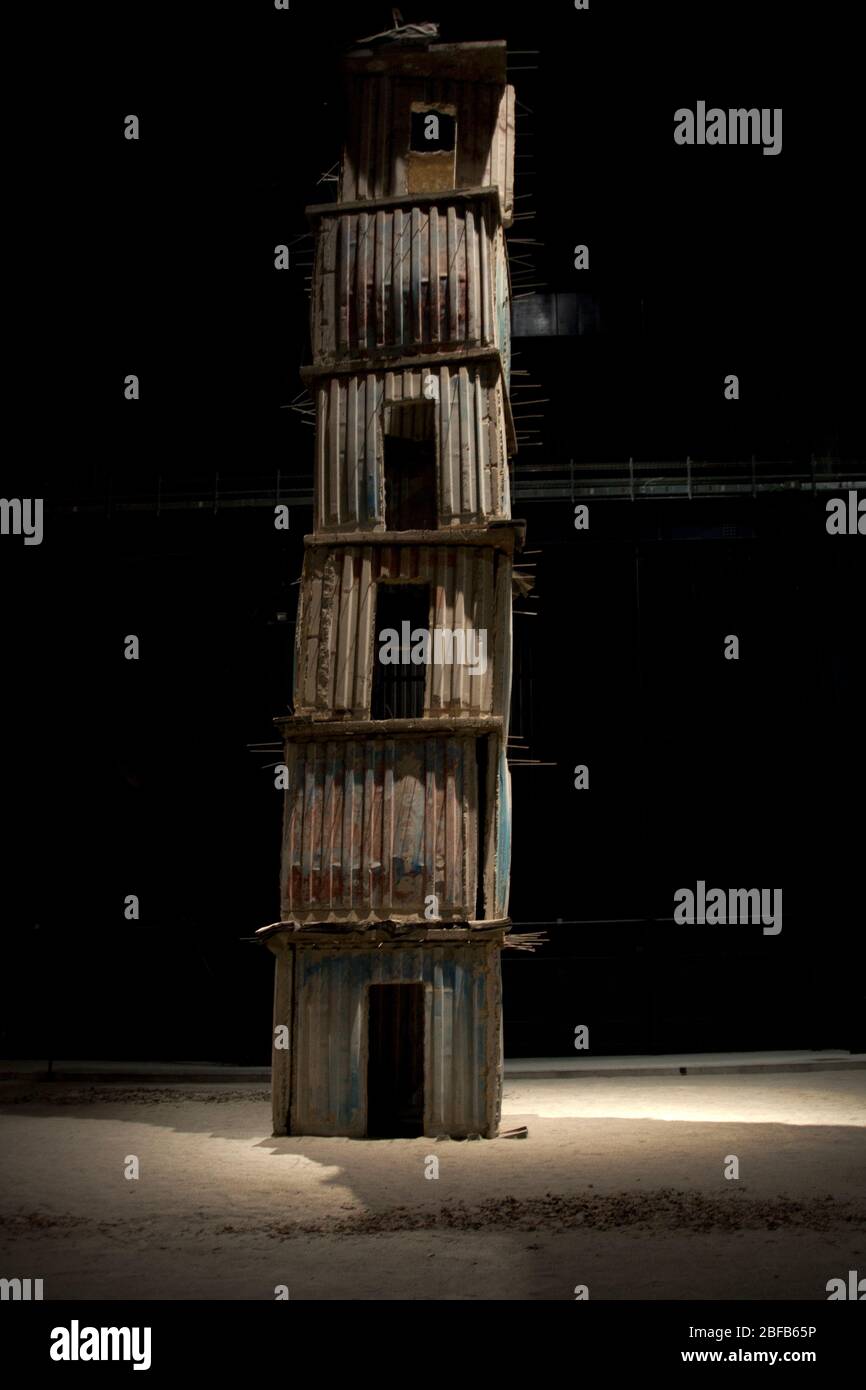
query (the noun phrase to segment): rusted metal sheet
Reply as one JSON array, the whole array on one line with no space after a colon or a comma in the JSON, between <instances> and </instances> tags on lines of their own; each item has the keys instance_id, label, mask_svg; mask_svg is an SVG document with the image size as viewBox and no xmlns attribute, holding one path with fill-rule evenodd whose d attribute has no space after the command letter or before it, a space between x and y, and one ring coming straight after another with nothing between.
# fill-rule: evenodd
<instances>
[{"instance_id":1,"label":"rusted metal sheet","mask_svg":"<svg viewBox=\"0 0 866 1390\"><path fill-rule=\"evenodd\" d=\"M495 362L471 360L464 365L432 365L399 371L362 371L319 379L317 393L316 531L387 529L383 459L384 412L390 404L422 399L425 376L436 378L439 398L436 414L436 446L439 525L447 527L510 518L505 405L500 374Z\"/></svg>"},{"instance_id":2,"label":"rusted metal sheet","mask_svg":"<svg viewBox=\"0 0 866 1390\"><path fill-rule=\"evenodd\" d=\"M365 212L341 212L338 206L320 218L312 328L314 358L319 364L389 351L404 353L464 346L495 347L508 353L508 268L503 232L485 197L454 202L416 203Z\"/></svg>"},{"instance_id":3,"label":"rusted metal sheet","mask_svg":"<svg viewBox=\"0 0 866 1390\"><path fill-rule=\"evenodd\" d=\"M408 194L411 120L413 104L456 108L456 138L455 187L496 187L499 193L504 225L509 226L513 217L514 139L514 89L494 82L452 80L385 73L351 73L347 85L347 141L344 149L339 201L367 200Z\"/></svg>"},{"instance_id":4,"label":"rusted metal sheet","mask_svg":"<svg viewBox=\"0 0 866 1390\"><path fill-rule=\"evenodd\" d=\"M367 1131L367 1084L369 1033L369 990L374 985L421 983L424 988L424 1134L460 1137L470 1134L494 1135L498 1121L498 1074L501 1056L501 1008L498 946L474 945L343 950L291 948L295 958L295 1048L292 1070L290 1132L299 1134L364 1136Z\"/></svg>"},{"instance_id":5,"label":"rusted metal sheet","mask_svg":"<svg viewBox=\"0 0 866 1390\"><path fill-rule=\"evenodd\" d=\"M450 43L438 41L425 42L417 47L401 44L354 48L344 56L344 67L348 72L367 73L384 73L396 71L405 76L449 78L457 80L493 83L501 87L507 79L507 43L504 39Z\"/></svg>"},{"instance_id":6,"label":"rusted metal sheet","mask_svg":"<svg viewBox=\"0 0 866 1390\"><path fill-rule=\"evenodd\" d=\"M493 293L498 324L496 335L496 344L502 356L506 392L510 390L511 364L511 342L512 334L511 311L512 306L511 295L510 269L504 232L500 226L496 235L496 250L494 260L495 285ZM484 276L484 284L488 284L489 276Z\"/></svg>"},{"instance_id":7,"label":"rusted metal sheet","mask_svg":"<svg viewBox=\"0 0 866 1390\"><path fill-rule=\"evenodd\" d=\"M428 717L508 713L508 682L498 678L510 671L510 560L488 547L386 546L345 546L338 552L327 546L311 546L306 551L296 638L294 705L297 716L329 712L336 717L369 718L377 648L376 596L378 583L397 579L429 584L428 628L469 633L462 649L480 672L471 676L465 662L428 664L423 712ZM503 639L496 647L493 634Z\"/></svg>"},{"instance_id":8,"label":"rusted metal sheet","mask_svg":"<svg viewBox=\"0 0 866 1390\"><path fill-rule=\"evenodd\" d=\"M426 899L434 895L443 921L475 918L477 781L474 738L446 735L421 738L287 741L285 755L288 772L284 819L282 870L282 917L285 922L424 921Z\"/></svg>"}]
</instances>

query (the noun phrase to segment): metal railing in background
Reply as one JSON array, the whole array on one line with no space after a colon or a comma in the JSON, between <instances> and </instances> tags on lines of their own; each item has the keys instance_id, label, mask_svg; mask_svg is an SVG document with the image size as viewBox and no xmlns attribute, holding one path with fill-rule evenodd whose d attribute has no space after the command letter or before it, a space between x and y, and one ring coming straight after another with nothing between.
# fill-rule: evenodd
<instances>
[{"instance_id":1,"label":"metal railing in background","mask_svg":"<svg viewBox=\"0 0 866 1390\"><path fill-rule=\"evenodd\" d=\"M513 465L512 492L513 501L603 499L685 498L690 500L764 493L817 492L866 487L866 462L819 459L804 461L701 461L690 459L667 461L637 460L525 464L519 461ZM101 496L45 498L47 508L63 513L204 511L209 512L283 505L312 508L313 501L313 472L288 475L278 470L268 476L221 475L173 483L157 478L152 486L118 488L116 482Z\"/></svg>"},{"instance_id":2,"label":"metal railing in background","mask_svg":"<svg viewBox=\"0 0 866 1390\"><path fill-rule=\"evenodd\" d=\"M866 485L866 462L819 459L759 462L756 458L733 461L703 461L687 458L677 461L629 460L559 464L516 464L513 491L515 498L524 500L606 498L632 500L647 498L685 498L689 500L773 492L815 492Z\"/></svg>"}]
</instances>

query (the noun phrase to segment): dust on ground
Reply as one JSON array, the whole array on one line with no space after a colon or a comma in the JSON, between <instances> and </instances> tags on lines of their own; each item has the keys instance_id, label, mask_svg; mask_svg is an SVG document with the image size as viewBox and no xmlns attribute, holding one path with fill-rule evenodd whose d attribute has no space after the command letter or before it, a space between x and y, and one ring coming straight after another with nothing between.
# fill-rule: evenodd
<instances>
[{"instance_id":1,"label":"dust on ground","mask_svg":"<svg viewBox=\"0 0 866 1390\"><path fill-rule=\"evenodd\" d=\"M626 1078L561 1078L505 1084L503 1127L527 1124L528 1139L469 1142L271 1137L269 1090L257 1085L102 1084L13 1082L0 1086L0 1244L5 1277L43 1277L46 1298L273 1298L276 1285L289 1285L292 1299L570 1299L582 1283L594 1298L826 1298L826 1281L866 1265L866 1072ZM725 1178L735 1157L740 1177ZM136 1159L139 1178L124 1176Z\"/></svg>"}]
</instances>

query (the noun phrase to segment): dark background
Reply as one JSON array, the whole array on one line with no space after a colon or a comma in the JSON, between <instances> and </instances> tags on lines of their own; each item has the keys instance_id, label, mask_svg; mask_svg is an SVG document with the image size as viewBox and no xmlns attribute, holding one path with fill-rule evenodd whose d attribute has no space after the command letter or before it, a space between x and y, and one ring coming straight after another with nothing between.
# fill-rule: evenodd
<instances>
[{"instance_id":1,"label":"dark background","mask_svg":"<svg viewBox=\"0 0 866 1390\"><path fill-rule=\"evenodd\" d=\"M443 39L508 38L519 117L517 235L535 237L533 284L585 298L587 332L513 344L545 404L513 466L514 506L538 555L538 593L516 618L516 727L543 766L513 768L512 917L547 927L551 944L534 955L505 953L506 1049L513 1055L569 1054L576 1024L589 1024L592 1052L863 1046L863 538L826 536L825 499L803 477L863 478L862 112L846 64L856 45L840 7L601 5L580 14L566 0L541 7L436 3L404 17L441 20ZM281 801L268 766L280 756L247 747L273 740L271 718L287 710L302 535L311 528L312 428L290 405L302 391L297 369L309 359L305 204L333 199L336 185L318 180L340 159L339 50L390 25L388 6L293 3L288 14L267 5L129 9L78 19L78 54L56 111L21 110L41 149L26 168L27 188L46 197L45 215L24 195L18 222L34 289L10 376L20 441L4 467L3 495L46 497L44 544L0 539L6 664L1 699L5 812L0 1053L11 1056L268 1061L272 957L245 938L277 916ZM632 457L666 475L690 457L706 469L756 459L754 490L706 499L591 500L589 533L575 533L571 513L594 477ZM784 931L765 938L757 927L673 927L673 893L701 878L713 886L783 887ZM675 146L672 113L701 99L712 105L784 108L783 151ZM272 526L276 492L293 505L288 535ZM273 247L291 243L292 270L274 271ZM122 400L126 373L141 376L141 402ZM140 895L141 922L124 921L123 898ZM573 270L575 244L590 245L590 272ZM741 637L740 662L722 660L727 633ZM590 791L573 790L575 764L590 765ZM141 141L123 140L123 117L137 113ZM141 637L141 660L122 659L127 633ZM722 399L728 372L740 376L741 400Z\"/></svg>"}]
</instances>

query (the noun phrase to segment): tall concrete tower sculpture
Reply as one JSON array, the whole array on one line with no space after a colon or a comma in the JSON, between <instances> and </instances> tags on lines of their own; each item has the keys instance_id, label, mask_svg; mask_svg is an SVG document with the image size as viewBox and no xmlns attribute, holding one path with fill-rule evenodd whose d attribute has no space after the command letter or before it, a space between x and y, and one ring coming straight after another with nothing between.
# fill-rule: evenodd
<instances>
[{"instance_id":1,"label":"tall concrete tower sculpture","mask_svg":"<svg viewBox=\"0 0 866 1390\"><path fill-rule=\"evenodd\" d=\"M315 520L306 542L297 629L293 715L280 719L287 771L279 922L259 933L276 955L273 1082L275 1132L338 1135L496 1135L502 1098L501 951L509 928L510 788L506 753L510 696L512 563L522 528L511 520L508 458L515 450L509 395L510 289L504 231L513 217L514 92L507 83L505 42L441 44L432 25L369 42L346 57L346 135L337 202L308 209L316 237L312 322L313 364L303 372L316 401Z\"/></svg>"}]
</instances>

